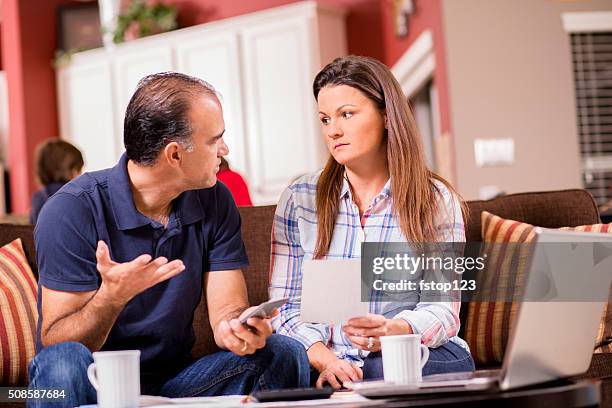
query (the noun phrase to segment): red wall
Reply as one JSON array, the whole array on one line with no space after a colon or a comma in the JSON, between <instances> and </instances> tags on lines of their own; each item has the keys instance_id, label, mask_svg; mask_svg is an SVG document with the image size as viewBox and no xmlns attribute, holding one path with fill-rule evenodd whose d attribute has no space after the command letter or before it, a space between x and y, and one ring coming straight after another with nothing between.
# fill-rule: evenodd
<instances>
[{"instance_id":1,"label":"red wall","mask_svg":"<svg viewBox=\"0 0 612 408\"><path fill-rule=\"evenodd\" d=\"M31 195L37 188L34 172L33 153L37 144L50 137L56 137L58 132L55 79L52 61L56 47L56 10L59 5L70 3L66 0L2 0L2 54L7 80L9 107L9 163L11 194L11 205L14 212L23 213L29 209Z\"/></svg>"},{"instance_id":2,"label":"red wall","mask_svg":"<svg viewBox=\"0 0 612 408\"><path fill-rule=\"evenodd\" d=\"M441 109L441 128L442 132L450 131L450 116L446 64L446 55L443 28L441 0L414 0L415 10L409 19L409 31L407 37L399 38L393 33L392 12L390 7L385 7L383 20L385 24L383 41L386 50L385 61L389 66L393 66L422 32L428 29L432 31L434 42L434 48L436 63L434 81L438 90L439 101Z\"/></svg>"},{"instance_id":3,"label":"red wall","mask_svg":"<svg viewBox=\"0 0 612 408\"><path fill-rule=\"evenodd\" d=\"M378 0L321 0L321 2L341 7L347 9L347 35L349 52L356 54L369 55L384 60L384 49L381 45L383 40L382 31L382 9L385 4L390 6L390 2ZM164 0L165 4L175 4L179 11L179 25L182 27L209 22L293 3L300 0L259 0L237 1L183 0Z\"/></svg>"},{"instance_id":4,"label":"red wall","mask_svg":"<svg viewBox=\"0 0 612 408\"><path fill-rule=\"evenodd\" d=\"M0 70L3 70L2 57L1 48L2 50L2 28L1 30L2 25L0 23Z\"/></svg>"}]
</instances>

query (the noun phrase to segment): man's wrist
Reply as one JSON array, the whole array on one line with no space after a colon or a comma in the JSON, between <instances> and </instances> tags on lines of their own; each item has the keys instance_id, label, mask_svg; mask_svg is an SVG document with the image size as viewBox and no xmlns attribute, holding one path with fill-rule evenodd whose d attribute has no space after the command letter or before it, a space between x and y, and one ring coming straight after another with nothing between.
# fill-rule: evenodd
<instances>
[{"instance_id":1,"label":"man's wrist","mask_svg":"<svg viewBox=\"0 0 612 408\"><path fill-rule=\"evenodd\" d=\"M116 296L109 290L107 285L103 282L93 298L98 301L101 306L109 307L109 306L117 310L122 310L128 302L120 299Z\"/></svg>"}]
</instances>

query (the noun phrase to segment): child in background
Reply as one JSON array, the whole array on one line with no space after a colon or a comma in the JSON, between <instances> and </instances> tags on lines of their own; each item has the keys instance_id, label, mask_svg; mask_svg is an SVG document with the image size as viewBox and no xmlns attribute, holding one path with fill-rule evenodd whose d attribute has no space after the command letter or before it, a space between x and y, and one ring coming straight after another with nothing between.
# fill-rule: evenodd
<instances>
[{"instance_id":1,"label":"child in background","mask_svg":"<svg viewBox=\"0 0 612 408\"><path fill-rule=\"evenodd\" d=\"M35 225L39 214L45 202L65 184L81 174L84 163L82 155L78 148L65 141L57 139L53 139L45 142L38 146L36 156L36 169L38 178L43 187L42 189L33 195L30 216L30 223Z\"/></svg>"}]
</instances>

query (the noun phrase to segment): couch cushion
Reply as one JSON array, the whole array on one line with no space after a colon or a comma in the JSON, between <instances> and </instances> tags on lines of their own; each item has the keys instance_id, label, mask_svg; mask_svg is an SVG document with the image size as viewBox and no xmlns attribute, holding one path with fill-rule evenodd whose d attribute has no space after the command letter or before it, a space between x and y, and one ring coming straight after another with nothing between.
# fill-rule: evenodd
<instances>
[{"instance_id":1,"label":"couch cushion","mask_svg":"<svg viewBox=\"0 0 612 408\"><path fill-rule=\"evenodd\" d=\"M515 220L547 228L569 227L599 223L600 221L596 204L592 196L586 190L575 189L571 190L521 193L508 195L485 201L480 200L467 202L470 217L466 223L466 237L469 242L481 241L481 211L487 211L507 219Z\"/></svg>"},{"instance_id":2,"label":"couch cushion","mask_svg":"<svg viewBox=\"0 0 612 408\"><path fill-rule=\"evenodd\" d=\"M36 307L37 289L36 281L24 253L20 239L16 239L0 249L0 385L20 385L27 384L27 366L35 353L35 333L38 316Z\"/></svg>"},{"instance_id":3,"label":"couch cushion","mask_svg":"<svg viewBox=\"0 0 612 408\"><path fill-rule=\"evenodd\" d=\"M38 271L36 262L35 247L33 234L34 226L30 225L0 224L0 246L7 244L18 238L21 239L23 249L30 266L35 277L38 278Z\"/></svg>"},{"instance_id":4,"label":"couch cushion","mask_svg":"<svg viewBox=\"0 0 612 408\"><path fill-rule=\"evenodd\" d=\"M486 301L482 302L471 302L468 307L465 331L465 338L470 346L475 362L480 365L496 365L501 363L518 306L518 302ZM513 245L503 247L491 245L485 247L487 262L485 273L479 275L477 283L480 294L487 293L484 298L492 298L499 294L498 298L509 298L500 293L517 294L517 299L522 291L529 252L529 248ZM512 220L507 220L484 211L481 218L482 224L482 240L486 243L524 243L531 242L535 235L533 225ZM612 329L608 323L609 315L604 309L597 340L600 349ZM612 224L597 224L564 229L612 233Z\"/></svg>"}]
</instances>

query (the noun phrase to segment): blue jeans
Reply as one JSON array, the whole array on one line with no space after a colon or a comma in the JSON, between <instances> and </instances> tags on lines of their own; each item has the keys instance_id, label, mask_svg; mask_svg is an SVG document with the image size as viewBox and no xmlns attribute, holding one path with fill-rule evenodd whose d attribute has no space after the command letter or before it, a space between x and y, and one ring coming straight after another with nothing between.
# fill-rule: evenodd
<instances>
[{"instance_id":1,"label":"blue jeans","mask_svg":"<svg viewBox=\"0 0 612 408\"><path fill-rule=\"evenodd\" d=\"M251 355L242 357L227 351L222 351L206 356L194 361L176 375L160 385L142 384L143 391L148 392L155 390L155 394L170 397L212 396L217 395L247 394L260 389L273 389L307 387L309 383L309 363L304 347L292 338L274 334L267 339L266 346ZM66 390L66 399L54 403L33 401L28 402L29 407L70 407L96 403L96 392L87 379L87 368L93 359L90 351L80 343L68 342L54 345L43 349L32 361L29 368L30 389L49 388Z\"/></svg>"},{"instance_id":2,"label":"blue jeans","mask_svg":"<svg viewBox=\"0 0 612 408\"><path fill-rule=\"evenodd\" d=\"M430 355L428 360L423 369L422 375L426 375L455 372L468 371L472 371L475 369L474 362L470 353L460 346L450 341L445 344L437 348L429 348ZM382 354L379 352L374 353L370 353L364 361L363 371L364 379L383 379L383 373Z\"/></svg>"}]
</instances>

